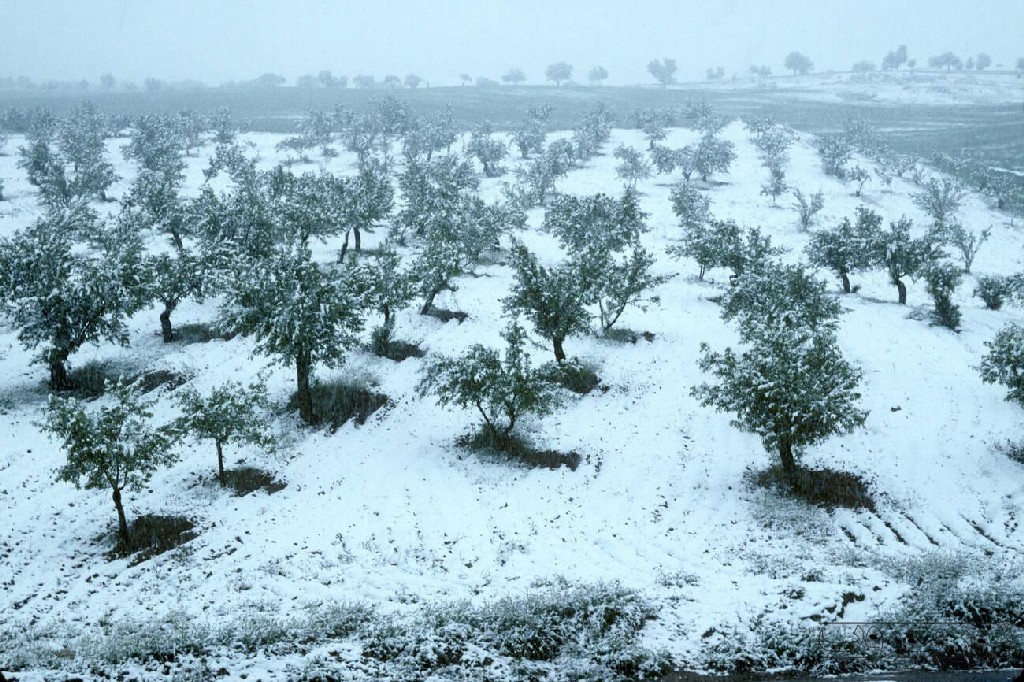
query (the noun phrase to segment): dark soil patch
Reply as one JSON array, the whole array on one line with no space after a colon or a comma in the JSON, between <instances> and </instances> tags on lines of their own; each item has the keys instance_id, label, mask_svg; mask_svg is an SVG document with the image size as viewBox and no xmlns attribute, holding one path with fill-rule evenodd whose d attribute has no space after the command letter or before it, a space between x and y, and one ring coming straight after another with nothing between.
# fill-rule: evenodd
<instances>
[{"instance_id":1,"label":"dark soil patch","mask_svg":"<svg viewBox=\"0 0 1024 682\"><path fill-rule=\"evenodd\" d=\"M601 380L594 370L572 358L562 363L551 363L551 380L571 392L581 395L586 395L601 385Z\"/></svg>"},{"instance_id":2,"label":"dark soil patch","mask_svg":"<svg viewBox=\"0 0 1024 682\"><path fill-rule=\"evenodd\" d=\"M389 400L388 396L361 386L349 384L342 381L334 381L327 383L316 383L311 388L313 408L313 426L328 424L333 432L351 419L357 425L362 425L375 412L388 404ZM287 405L291 411L299 408L294 395Z\"/></svg>"},{"instance_id":3,"label":"dark soil patch","mask_svg":"<svg viewBox=\"0 0 1024 682\"><path fill-rule=\"evenodd\" d=\"M799 469L796 479L791 485L781 467L777 465L770 468L752 473L752 483L759 487L772 489L782 494L794 497L809 503L829 509L838 507L874 511L875 505L866 482L858 475L831 469Z\"/></svg>"},{"instance_id":4,"label":"dark soil patch","mask_svg":"<svg viewBox=\"0 0 1024 682\"><path fill-rule=\"evenodd\" d=\"M231 490L235 496L244 496L258 490L263 490L269 495L285 489L287 484L275 478L271 472L255 467L241 467L224 471L224 487Z\"/></svg>"},{"instance_id":5,"label":"dark soil patch","mask_svg":"<svg viewBox=\"0 0 1024 682\"><path fill-rule=\"evenodd\" d=\"M621 343L628 343L635 344L642 339L649 343L653 342L655 338L655 334L649 331L639 332L639 333L632 330L613 328L605 333L605 338Z\"/></svg>"},{"instance_id":6,"label":"dark soil patch","mask_svg":"<svg viewBox=\"0 0 1024 682\"><path fill-rule=\"evenodd\" d=\"M503 460L535 468L557 469L564 466L573 471L577 469L582 457L576 452L563 453L558 451L538 449L534 448L517 436L495 433L489 429L484 428L477 432L460 437L457 441L460 446L477 453L499 457Z\"/></svg>"},{"instance_id":7,"label":"dark soil patch","mask_svg":"<svg viewBox=\"0 0 1024 682\"><path fill-rule=\"evenodd\" d=\"M147 372L132 378L132 383L136 384L140 391L144 394L149 393L165 385L170 390L176 389L186 383L191 378L169 370L155 370Z\"/></svg>"},{"instance_id":8,"label":"dark soil patch","mask_svg":"<svg viewBox=\"0 0 1024 682\"><path fill-rule=\"evenodd\" d=\"M131 557L131 565L135 565L179 546L195 538L197 533L192 532L194 525L192 521L184 517L155 515L144 515L135 519L129 526L130 541L126 547L123 542L119 542L112 555L117 558Z\"/></svg>"},{"instance_id":9,"label":"dark soil patch","mask_svg":"<svg viewBox=\"0 0 1024 682\"><path fill-rule=\"evenodd\" d=\"M112 364L107 362L92 361L72 370L68 373L68 379L71 387L67 393L81 400L93 400L105 395L107 384L115 382L122 377L114 368Z\"/></svg>"},{"instance_id":10,"label":"dark soil patch","mask_svg":"<svg viewBox=\"0 0 1024 682\"><path fill-rule=\"evenodd\" d=\"M389 341L383 353L377 354L392 361L401 362L409 358L423 358L427 353L417 344L408 343L400 341Z\"/></svg>"},{"instance_id":11,"label":"dark soil patch","mask_svg":"<svg viewBox=\"0 0 1024 682\"><path fill-rule=\"evenodd\" d=\"M441 308L431 307L426 314L426 315L440 320L446 323L452 320L457 320L460 324L468 318L468 313L459 311L454 311Z\"/></svg>"},{"instance_id":12,"label":"dark soil patch","mask_svg":"<svg viewBox=\"0 0 1024 682\"><path fill-rule=\"evenodd\" d=\"M229 340L234 338L235 334L222 331L207 323L191 323L178 326L174 329L173 335L174 341L182 344L203 343L215 340Z\"/></svg>"}]
</instances>

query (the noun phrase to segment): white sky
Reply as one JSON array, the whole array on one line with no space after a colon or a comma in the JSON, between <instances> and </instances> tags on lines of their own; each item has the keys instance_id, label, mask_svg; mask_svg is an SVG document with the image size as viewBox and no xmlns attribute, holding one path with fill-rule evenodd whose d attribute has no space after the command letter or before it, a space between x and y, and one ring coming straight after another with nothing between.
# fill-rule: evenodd
<instances>
[{"instance_id":1,"label":"white sky","mask_svg":"<svg viewBox=\"0 0 1024 682\"><path fill-rule=\"evenodd\" d=\"M148 76L172 80L194 78L211 84L253 78L269 70L293 80L296 76L328 68L338 75L417 73L437 85L457 83L460 73L497 79L511 67L522 67L531 83L541 83L545 65L561 59L575 65L575 79L585 81L589 68L600 63L610 71L609 83L651 82L644 68L652 58L676 58L681 79L702 79L706 67L722 65L728 74L745 71L752 64L766 64L783 74L782 60L790 50L799 50L813 59L816 69L847 70L853 62L867 58L878 63L885 52L904 42L922 65L928 57L950 49L963 57L985 50L996 64L1012 65L1024 52L1024 0L330 0L1 0L4 29L0 45L0 76L26 75L35 80L97 80L102 73L140 82Z\"/></svg>"}]
</instances>

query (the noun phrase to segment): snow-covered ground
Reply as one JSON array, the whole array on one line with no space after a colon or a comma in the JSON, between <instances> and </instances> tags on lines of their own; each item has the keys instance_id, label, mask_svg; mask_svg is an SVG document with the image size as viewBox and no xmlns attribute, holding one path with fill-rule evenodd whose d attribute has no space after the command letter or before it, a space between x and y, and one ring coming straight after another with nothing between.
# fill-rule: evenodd
<instances>
[{"instance_id":1,"label":"snow-covered ground","mask_svg":"<svg viewBox=\"0 0 1024 682\"><path fill-rule=\"evenodd\" d=\"M963 104L996 105L1024 101L1024 80L1012 72L984 73L957 71L948 73L937 71L914 71L905 69L899 72L878 72L866 74L840 73L819 73L800 76L789 76L761 79L747 77L702 83L696 83L691 86L700 89L722 90L747 89L777 91L780 95L827 102L869 102L890 104L897 103L919 105L954 105Z\"/></svg>"},{"instance_id":2,"label":"snow-covered ground","mask_svg":"<svg viewBox=\"0 0 1024 682\"><path fill-rule=\"evenodd\" d=\"M909 306L896 305L896 292L881 271L854 275L860 293L844 296L840 346L864 371L863 406L871 412L864 429L807 449L804 462L857 473L870 482L878 510L828 512L748 487L743 473L774 463L757 438L729 426L730 416L702 408L688 391L706 379L696 365L701 342L719 350L738 341L712 301L728 280L721 270L698 282L694 263L669 259L663 250L680 232L668 198L673 178L658 176L638 184L651 231L644 239L658 257L656 271L677 275L659 289L660 305L626 312L620 325L655 337L632 345L594 337L569 337L566 352L596 365L607 390L571 401L554 415L524 425L538 446L581 453L579 470L532 470L481 459L454 444L476 424L472 413L443 409L414 393L422 359L394 363L357 350L339 371L317 370L318 377L358 376L377 385L393 402L362 426L347 424L336 432L304 428L288 413L276 419L285 444L272 456L251 448L228 448L228 463L263 466L288 484L282 492L233 497L211 483L215 460L210 443L182 443L180 462L157 473L147 490L126 496L128 514L173 514L194 518L198 536L184 546L136 565L107 557L115 517L109 494L54 482L64 454L35 425L47 400L45 367L34 365L10 328L0 329L0 620L3 628L99 629L105 624L177 614L215 627L257 613L290 618L320 603L362 601L402 613L448 599L484 603L562 577L572 582L616 581L645 593L661 610L646 629L647 644L693 661L709 628L740 627L761 615L801 624L811 616L831 618L848 591L864 596L843 611L847 620L865 620L893 604L908 587L884 568L893 560L949 551L1003 564L1024 554L1024 468L992 449L999 442L1020 437L1024 413L996 386L983 384L976 369L987 342L1003 324L1024 318L1016 306L989 312L971 295L977 274L1021 272L1023 233L978 196L969 196L959 216L970 229L993 228L956 296L964 315L960 334L929 325L923 282L909 282ZM130 347L88 347L72 357L73 365L105 359L128 373L164 368L187 374L199 390L267 370L271 397L283 406L293 389L293 373L255 355L247 338L184 345L161 343L155 307L134 317ZM498 345L504 324L500 301L512 284L509 267L490 264L437 300L440 306L470 313L462 325L401 311L395 334L433 353L452 354L475 342ZM762 228L796 261L808 241L787 198L776 208L758 192L767 175L740 124L734 121L722 134L737 145L738 159L709 191L715 216ZM862 197L821 171L811 138L802 137L790 152L789 185L826 196L817 225L832 225L866 204L890 221L907 214L920 234L929 221L910 198L916 187L897 178L889 192L869 182ZM639 131L615 130L606 152L558 183L559 192L580 194L621 192L610 150L619 144L647 147ZM33 190L15 165L15 138L0 161L7 201L0 202L0 234L7 236L39 215ZM552 239L536 232L544 214L538 208L521 238L550 262L559 257ZM188 302L175 311L176 324L212 321L216 307ZM273 664L240 660L225 665L232 674L275 679ZM208 150L189 161L188 192L199 188ZM280 136L250 135L268 167ZM693 131L673 130L665 144L676 148L697 139ZM126 190L134 170L121 161L114 197ZM355 159L343 152L326 167L349 174ZM157 419L173 418L170 394L163 392ZM498 198L501 179L483 181L485 197ZM546 345L532 350L538 362L550 359ZM324 261L333 257L337 244L317 249ZM111 158L120 159L120 141L110 141Z\"/></svg>"}]
</instances>

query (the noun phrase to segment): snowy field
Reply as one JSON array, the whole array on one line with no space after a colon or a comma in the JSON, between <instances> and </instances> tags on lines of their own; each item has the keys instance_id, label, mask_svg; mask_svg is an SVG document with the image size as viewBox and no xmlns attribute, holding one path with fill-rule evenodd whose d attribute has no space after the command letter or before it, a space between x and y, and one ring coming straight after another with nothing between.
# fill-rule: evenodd
<instances>
[{"instance_id":1,"label":"snowy field","mask_svg":"<svg viewBox=\"0 0 1024 682\"><path fill-rule=\"evenodd\" d=\"M869 620L885 613L913 588L906 566L952 563L995 575L1019 566L1024 549L1024 469L994 447L1021 438L1024 415L999 386L985 385L976 368L996 330L1024 316L1014 304L993 312L972 296L976 276L1024 271L1024 232L979 196L969 194L958 216L967 228L993 230L954 298L964 311L959 334L929 323L931 303L922 281L909 282L908 306L896 305L896 291L880 269L852 276L860 292L844 296L832 274L822 271L846 310L838 337L843 353L864 370L862 406L870 412L865 428L807 449L804 464L853 472L869 482L877 509L826 511L752 486L745 473L775 464L756 437L730 427L730 416L700 406L689 389L709 379L696 366L701 342L720 350L739 341L713 301L728 285L728 272L714 269L700 282L694 262L664 254L681 233L668 198L675 177L661 175L637 184L650 229L643 242L657 256L656 273L675 275L657 291L661 304L627 311L619 325L654 337L629 344L591 335L567 338L566 352L595 366L606 389L570 401L553 415L523 425L534 443L583 456L579 469L530 469L481 457L455 444L477 421L472 412L444 409L415 391L423 359L394 362L355 350L341 370L316 369L317 378L356 377L389 396L390 404L359 427L348 423L335 432L305 427L284 408L294 387L294 373L254 354L246 337L187 344L161 342L156 307L133 316L130 347L90 346L71 357L73 367L100 360L129 376L161 368L182 374L199 390L265 373L277 412L273 426L283 442L274 454L229 446L228 467L243 463L267 469L288 485L281 491L236 497L216 486L212 445L182 441L180 462L158 472L146 490L125 496L128 515L163 514L192 518L197 536L185 545L140 563L109 559L115 517L109 494L54 482L65 455L37 426L47 399L46 372L17 341L15 329L0 327L0 631L0 671L31 646L78 652L81 638L175 620L215 629L245 622L298 619L327 604L359 602L402 617L450 601L480 605L554 586L616 582L649 598L658 615L643 628L643 646L668 652L679 664L705 669L734 632L753 633L759 623L813 627L818 620ZM462 324L418 315L415 305L398 313L396 336L433 353L452 355L476 342L498 347L512 271L499 261L459 280L457 291L442 293L437 305L470 314ZM808 241L787 196L775 208L759 191L767 176L741 123L734 120L721 134L736 145L737 160L708 190L715 217L762 228L796 263ZM803 135L792 148L787 181L806 193L822 191L826 202L815 227L832 226L866 205L889 221L907 215L920 235L931 220L912 202L916 186L897 178L889 190L868 182L862 195L822 172L812 136ZM229 679L285 679L317 660L359 658L353 644L242 651L225 646L206 663ZM559 193L621 193L611 150L620 144L646 149L641 131L616 129L604 152L557 183ZM0 235L7 236L40 216L34 190L16 165L17 135L0 158L6 200L0 203ZM561 258L556 242L538 230L544 210L532 209L522 239L549 264ZM109 140L107 148L121 178L108 194L120 198L137 172L119 154L125 140ZM213 322L217 302L185 303L175 312L176 324ZM249 134L265 169L284 157L274 150L281 135ZM198 192L212 147L188 159L186 194ZM341 151L322 166L336 174L354 173L355 156ZM172 390L158 389L157 421L173 419ZM671 129L665 145L676 148L698 140L693 130ZM110 669L160 677L161 665L125 664ZM332 261L340 245L334 241L314 246L318 259ZM500 179L482 179L484 199L500 198ZM40 671L21 671L17 680L55 679ZM551 357L540 341L530 351L539 363ZM383 225L363 240L371 248L387 230ZM62 666L86 675L70 652Z\"/></svg>"}]
</instances>

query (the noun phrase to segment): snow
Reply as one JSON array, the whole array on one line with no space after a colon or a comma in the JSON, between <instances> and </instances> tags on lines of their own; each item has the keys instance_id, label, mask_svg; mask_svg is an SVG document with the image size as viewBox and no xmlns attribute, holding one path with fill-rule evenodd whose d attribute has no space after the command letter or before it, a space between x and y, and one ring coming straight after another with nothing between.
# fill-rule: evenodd
<instances>
[{"instance_id":1,"label":"snow","mask_svg":"<svg viewBox=\"0 0 1024 682\"><path fill-rule=\"evenodd\" d=\"M211 482L216 460L210 442L182 442L180 463L158 473L145 491L124 495L129 519L141 514L177 514L195 519L198 536L187 545L134 566L106 557L115 516L108 494L54 482L63 454L36 426L47 399L45 367L34 365L10 328L0 328L0 607L4 626L99 628L102 623L182 613L202 624L230 623L262 610L288 618L318 603L363 601L397 612L452 598L482 603L561 575L574 582L615 581L640 590L661 606L661 617L647 627L648 642L684 657L701 647L701 633L766 614L796 622L840 603L844 590L866 595L844 611L848 620L862 620L894 603L907 587L882 569L886 558L924 556L938 550L1007 559L1023 554L1024 468L993 450L994 444L1019 437L1023 414L1000 387L983 384L976 369L986 343L1004 324L1024 318L1016 306L990 312L971 296L974 275L1021 271L1022 234L973 194L959 212L964 225L994 228L953 300L964 308L959 335L921 320L931 307L922 282L908 282L910 306L896 305L896 293L881 270L851 276L861 292L842 297L841 349L864 373L862 406L870 412L865 428L806 450L804 463L858 473L871 481L878 511L821 511L747 486L743 472L774 462L756 437L730 427L730 416L700 407L688 391L707 379L696 366L702 341L719 351L739 340L711 300L729 280L717 269L698 282L693 262L668 258L663 250L679 232L668 198L672 179L659 175L637 183L651 230L643 240L657 257L655 272L678 274L658 290L662 304L625 312L619 326L655 333L653 342L619 343L596 337L569 337L566 352L596 365L607 390L573 400L549 418L524 424L537 445L582 454L579 470L531 470L480 458L457 447L454 439L475 426L472 411L445 410L415 394L420 358L396 363L358 351L338 370L315 369L319 378L357 376L374 382L394 403L361 426L345 425L335 433L299 427L295 415L277 415L273 427L285 437L277 453L228 446L227 463L265 467L288 484L279 493L232 497ZM104 359L129 372L162 367L186 374L201 393L230 378L244 382L263 372L273 401L283 405L293 389L293 371L252 353L253 343L244 338L187 345L161 343L155 306L131 319L131 347L89 347L72 356L73 365ZM418 316L414 306L397 315L396 338L421 344L430 353L455 354L474 342L497 346L504 323L500 302L513 281L508 267L491 264L438 298L437 305L471 314L463 324ZM714 216L762 228L797 261L808 239L786 197L774 208L758 193L768 174L738 121L723 130L739 158L709 191ZM913 184L896 178L889 193L870 181L859 199L851 187L821 173L812 138L804 134L790 150L789 185L826 194L816 225L832 225L866 204L890 221L907 214L919 235L929 220L912 201ZM612 150L619 144L647 148L640 131L616 129L601 155L557 183L561 193L620 193ZM10 156L0 156L8 201L0 203L0 235L9 235L39 215L32 190ZM548 263L559 259L555 240L537 232L544 212L535 209L521 238ZM232 675L272 678L283 664L259 658L227 664ZM175 311L175 324L213 320L215 305L186 302ZM265 168L273 164L280 135L249 134ZM135 171L121 160L119 139L108 144L122 179L109 193L120 197ZM188 167L187 193L198 191L210 146ZM355 156L344 152L324 165L333 172L351 173ZM673 130L663 144L676 148L696 140L694 131ZM159 421L175 416L168 392L155 410ZM482 180L486 199L499 198L501 178ZM338 244L315 247L317 258L331 260ZM546 343L531 349L537 363L551 359ZM807 590L799 602L782 595L795 585Z\"/></svg>"}]
</instances>

